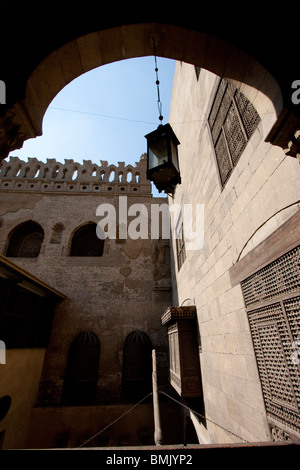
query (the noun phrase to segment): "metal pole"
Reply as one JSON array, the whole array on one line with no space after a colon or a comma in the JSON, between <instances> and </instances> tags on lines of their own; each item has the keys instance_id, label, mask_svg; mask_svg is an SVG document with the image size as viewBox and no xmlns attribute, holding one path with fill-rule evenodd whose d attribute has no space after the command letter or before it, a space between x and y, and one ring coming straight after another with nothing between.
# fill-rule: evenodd
<instances>
[{"instance_id":1,"label":"metal pole","mask_svg":"<svg viewBox=\"0 0 300 470\"><path fill-rule=\"evenodd\" d=\"M160 422L159 402L158 399L157 381L156 362L156 352L153 348L152 353L152 379L153 397L154 419L154 439L155 445L161 445L162 443L162 434Z\"/></svg>"}]
</instances>

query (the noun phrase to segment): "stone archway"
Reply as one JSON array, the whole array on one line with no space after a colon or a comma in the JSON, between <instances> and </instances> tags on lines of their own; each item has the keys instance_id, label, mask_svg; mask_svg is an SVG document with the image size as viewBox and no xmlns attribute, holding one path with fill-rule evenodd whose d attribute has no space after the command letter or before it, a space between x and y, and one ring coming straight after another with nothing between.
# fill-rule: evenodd
<instances>
[{"instance_id":1,"label":"stone archway","mask_svg":"<svg viewBox=\"0 0 300 470\"><path fill-rule=\"evenodd\" d=\"M182 27L167 24L148 23L119 26L90 33L72 40L57 48L41 61L31 74L26 85L25 97L17 102L1 119L0 152L0 160L6 157L11 151L22 147L25 140L42 135L42 123L45 112L52 100L63 87L82 74L99 66L124 59L153 55L153 37L156 45L156 55L190 63L206 69L233 82L254 105L259 114L264 112L265 100L259 100L262 94L268 97L278 118L268 140L272 143L283 147L288 155L297 156L298 138L297 131L300 127L296 118L285 110L281 91L277 82L265 68L249 55L230 43L209 34Z\"/></svg>"}]
</instances>

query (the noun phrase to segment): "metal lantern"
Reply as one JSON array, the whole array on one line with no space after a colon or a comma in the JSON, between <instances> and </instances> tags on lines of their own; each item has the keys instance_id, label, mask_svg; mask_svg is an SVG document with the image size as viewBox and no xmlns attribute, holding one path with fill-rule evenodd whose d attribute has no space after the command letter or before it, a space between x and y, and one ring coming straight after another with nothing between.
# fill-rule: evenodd
<instances>
[{"instance_id":1,"label":"metal lantern","mask_svg":"<svg viewBox=\"0 0 300 470\"><path fill-rule=\"evenodd\" d=\"M159 125L156 130L146 135L147 143L147 179L153 181L159 192L164 191L167 193L174 193L176 185L181 183L181 180L178 161L178 152L177 147L180 143L169 123L165 125Z\"/></svg>"}]
</instances>

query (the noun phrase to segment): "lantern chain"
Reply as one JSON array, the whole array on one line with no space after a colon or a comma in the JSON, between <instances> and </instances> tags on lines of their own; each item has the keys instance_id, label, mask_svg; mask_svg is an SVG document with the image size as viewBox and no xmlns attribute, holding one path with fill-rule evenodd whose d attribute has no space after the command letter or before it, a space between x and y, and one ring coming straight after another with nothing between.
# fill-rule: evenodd
<instances>
[{"instance_id":1,"label":"lantern chain","mask_svg":"<svg viewBox=\"0 0 300 470\"><path fill-rule=\"evenodd\" d=\"M162 111L162 103L160 99L160 94L159 85L160 83L158 75L158 70L156 52L155 41L153 37L154 56L155 62L156 81L157 91L157 98L158 96L157 103L158 107L159 117L160 122L162 122L163 118Z\"/></svg>"}]
</instances>

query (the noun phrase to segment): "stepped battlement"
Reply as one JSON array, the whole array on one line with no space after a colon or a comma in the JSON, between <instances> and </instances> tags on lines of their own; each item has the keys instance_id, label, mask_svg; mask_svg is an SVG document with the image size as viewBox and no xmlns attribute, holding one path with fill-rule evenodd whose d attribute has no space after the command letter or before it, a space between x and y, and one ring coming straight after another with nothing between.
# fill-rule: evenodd
<instances>
[{"instance_id":1,"label":"stepped battlement","mask_svg":"<svg viewBox=\"0 0 300 470\"><path fill-rule=\"evenodd\" d=\"M135 165L127 165L123 162L118 162L118 166L101 160L99 165L94 163L90 160L83 160L82 164L75 162L71 159L65 159L64 163L59 162L54 159L49 159L45 162L40 161L36 158L28 158L27 162L16 157L10 157L10 159L2 161L0 165L0 190L9 190L18 191L23 190L52 191L59 192L63 191L84 192L101 192L105 191L125 193L134 193L151 194L151 183L146 178L146 164L147 166L146 154L143 154Z\"/></svg>"}]
</instances>

